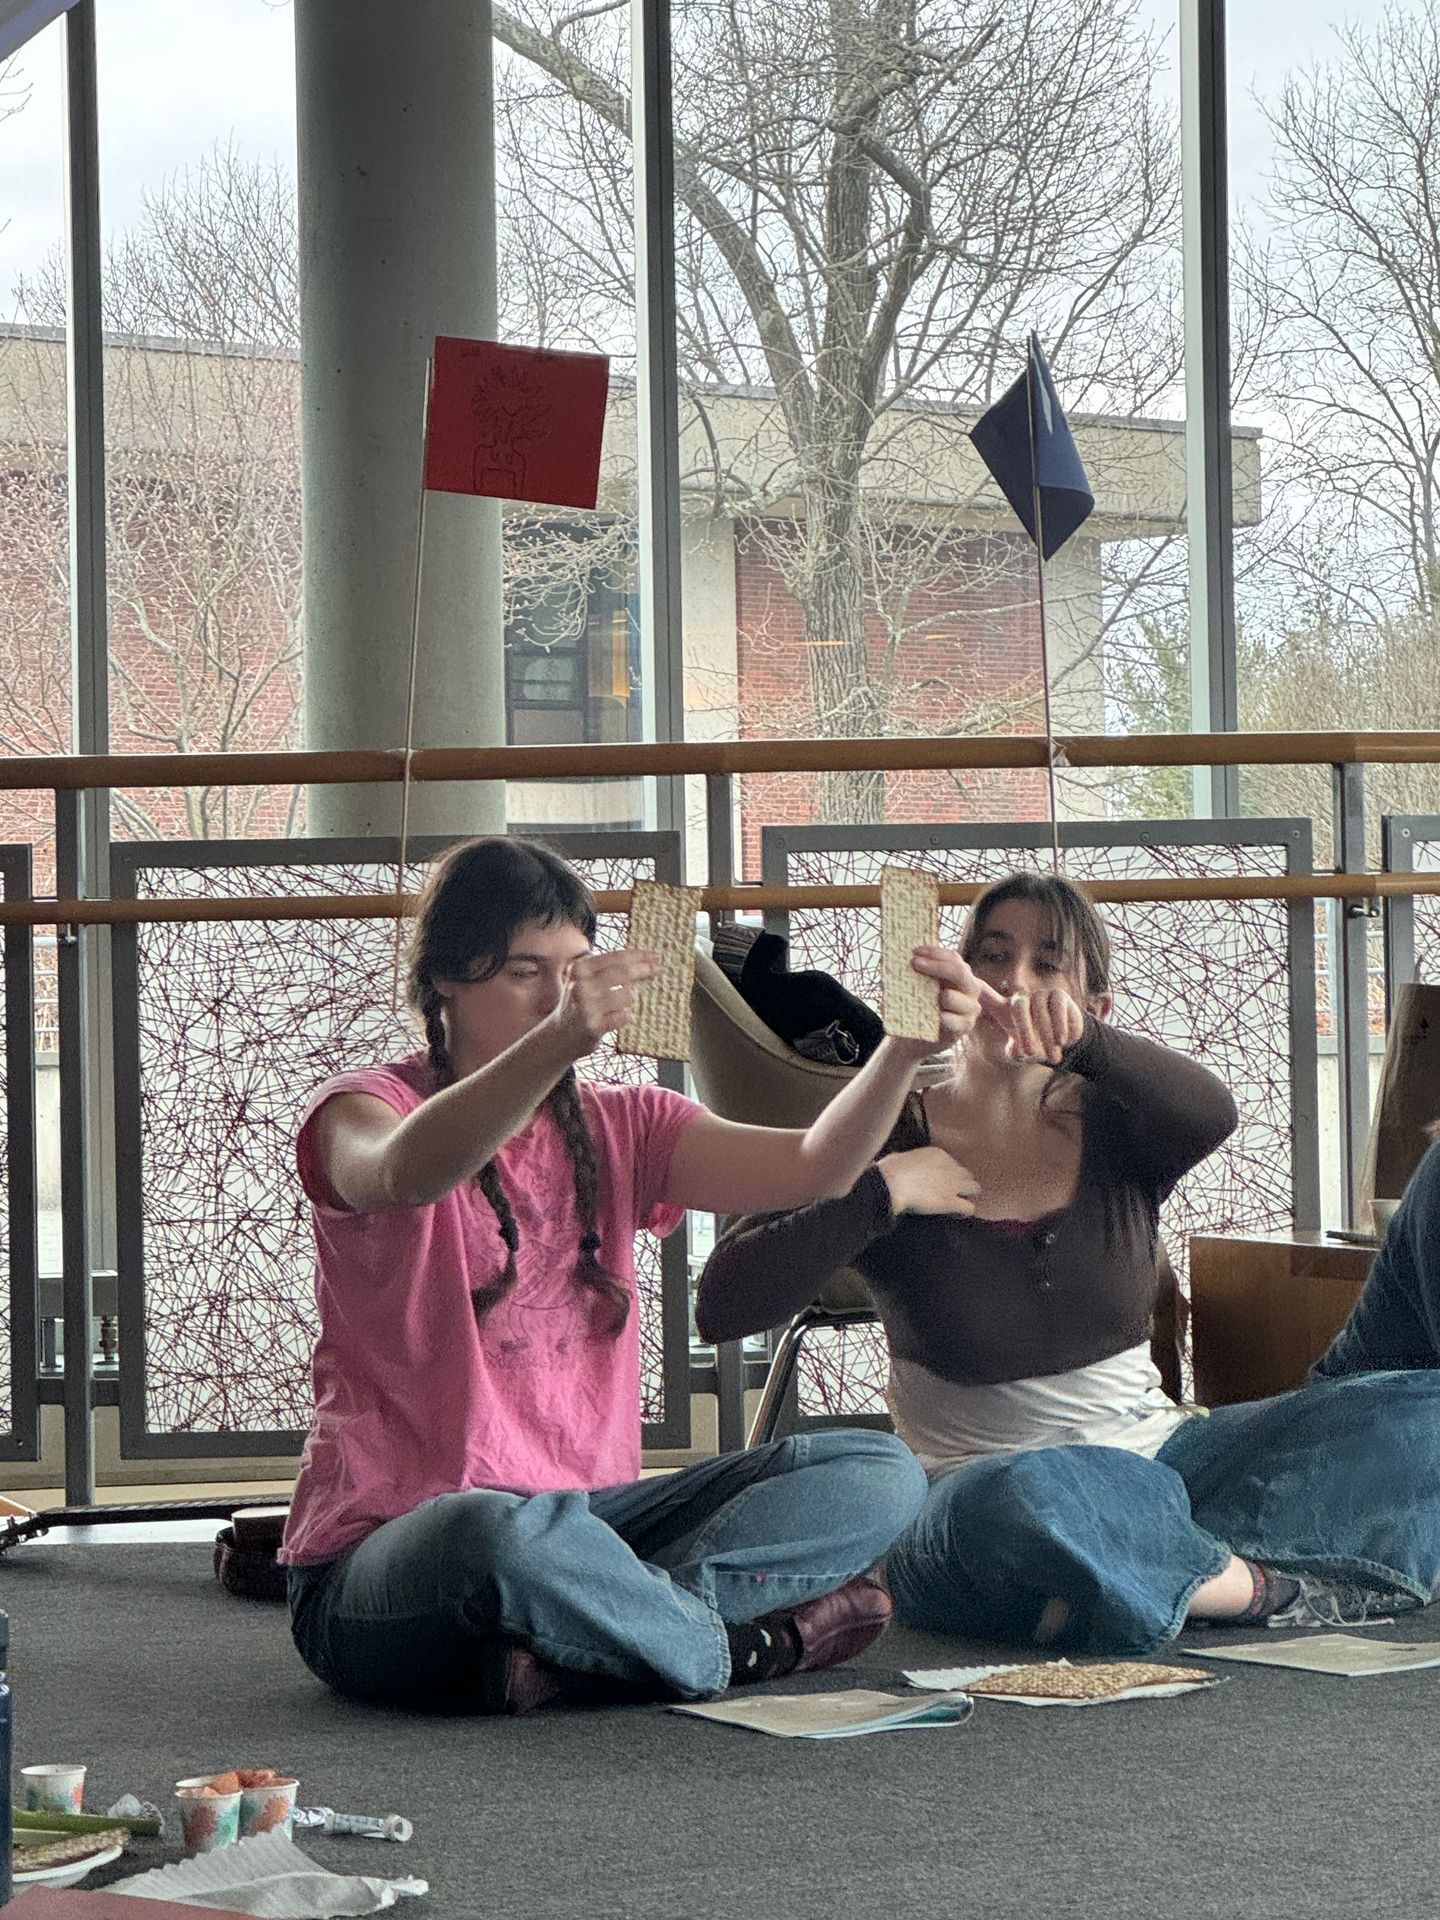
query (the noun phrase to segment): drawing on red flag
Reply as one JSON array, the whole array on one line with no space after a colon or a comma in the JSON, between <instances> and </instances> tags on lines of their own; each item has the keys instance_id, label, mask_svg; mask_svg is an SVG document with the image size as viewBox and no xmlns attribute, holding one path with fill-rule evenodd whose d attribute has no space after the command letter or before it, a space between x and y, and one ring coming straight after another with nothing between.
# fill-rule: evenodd
<instances>
[{"instance_id":1,"label":"drawing on red flag","mask_svg":"<svg viewBox=\"0 0 1440 1920\"><path fill-rule=\"evenodd\" d=\"M610 363L603 355L513 346L441 335L435 340L428 413L424 484L426 489L588 509L596 505Z\"/></svg>"}]
</instances>

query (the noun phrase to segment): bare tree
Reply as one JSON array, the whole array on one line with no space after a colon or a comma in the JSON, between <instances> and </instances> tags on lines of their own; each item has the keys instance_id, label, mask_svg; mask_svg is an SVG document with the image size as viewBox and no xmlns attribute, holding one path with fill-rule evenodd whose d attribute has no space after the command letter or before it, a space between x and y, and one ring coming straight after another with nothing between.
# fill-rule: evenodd
<instances>
[{"instance_id":1,"label":"bare tree","mask_svg":"<svg viewBox=\"0 0 1440 1920\"><path fill-rule=\"evenodd\" d=\"M1243 726L1282 732L1297 727L1346 730L1360 719L1403 713L1409 727L1440 729L1440 620L1416 612L1369 626L1354 622L1342 595L1339 619L1316 606L1279 645L1247 646L1242 653ZM1246 771L1244 789L1247 812L1309 815L1317 824L1317 843L1324 858L1332 806L1329 769L1268 767ZM1378 821L1385 813L1440 813L1440 767L1381 764L1366 771L1366 809L1372 859L1378 858ZM1386 713L1376 713L1378 690L1383 689Z\"/></svg>"},{"instance_id":2,"label":"bare tree","mask_svg":"<svg viewBox=\"0 0 1440 1920\"><path fill-rule=\"evenodd\" d=\"M1155 49L1129 0L800 0L789 8L735 0L721 7L681 6L674 17L680 370L709 455L688 482L763 542L803 612L814 723L827 733L880 736L896 723L896 686L868 623L867 557L924 523L913 503L933 500L937 472L956 463L966 425L1013 374L1024 328L1037 325L1070 379L1071 403L1136 413L1174 386L1180 354L1166 287L1175 212L1176 143L1152 91ZM620 0L550 18L538 5L495 9L495 36L518 57L499 66L500 133L516 216L545 251L522 291L544 290L536 310L592 338L628 306L630 107ZM882 783L867 776L833 776L821 791L827 818L878 818ZM736 392L752 401L737 427Z\"/></svg>"}]
</instances>

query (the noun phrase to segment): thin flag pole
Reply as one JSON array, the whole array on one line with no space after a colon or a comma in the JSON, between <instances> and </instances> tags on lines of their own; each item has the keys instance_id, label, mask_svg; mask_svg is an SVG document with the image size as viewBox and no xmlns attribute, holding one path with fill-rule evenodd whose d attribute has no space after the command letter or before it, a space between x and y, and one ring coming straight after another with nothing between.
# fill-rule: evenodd
<instances>
[{"instance_id":1,"label":"thin flag pole","mask_svg":"<svg viewBox=\"0 0 1440 1920\"><path fill-rule=\"evenodd\" d=\"M1038 613L1041 660L1044 734L1046 747L1047 799L1051 836L1052 870L1058 874L1063 866L1059 839L1057 770L1051 694L1045 578L1043 509L1039 483L1034 428L1034 336L1027 348L1027 429L1029 434L1036 559Z\"/></svg>"},{"instance_id":2,"label":"thin flag pole","mask_svg":"<svg viewBox=\"0 0 1440 1920\"><path fill-rule=\"evenodd\" d=\"M414 723L418 674L418 642L428 488L425 483L428 466L429 412L433 373L433 358L427 358L422 411L422 461L417 519L408 676L396 892L398 897L404 894L408 846ZM396 913L392 959L392 1011L399 1012L403 913Z\"/></svg>"}]
</instances>

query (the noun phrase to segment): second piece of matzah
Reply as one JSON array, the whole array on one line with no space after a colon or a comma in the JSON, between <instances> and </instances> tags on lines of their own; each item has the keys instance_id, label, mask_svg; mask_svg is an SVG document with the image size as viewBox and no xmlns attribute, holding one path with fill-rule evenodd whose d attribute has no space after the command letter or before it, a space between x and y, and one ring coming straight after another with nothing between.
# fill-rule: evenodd
<instances>
[{"instance_id":1,"label":"second piece of matzah","mask_svg":"<svg viewBox=\"0 0 1440 1920\"><path fill-rule=\"evenodd\" d=\"M1123 1661L1073 1666L1065 1662L1026 1664L973 1682L965 1690L978 1695L1103 1701L1140 1688L1211 1682L1214 1677L1206 1671L1156 1663Z\"/></svg>"},{"instance_id":2,"label":"second piece of matzah","mask_svg":"<svg viewBox=\"0 0 1440 1920\"><path fill-rule=\"evenodd\" d=\"M652 950L661 956L661 973L635 990L634 1011L616 1038L617 1050L623 1054L688 1061L690 1054L691 1004L695 958L695 923L702 899L702 889L638 881L633 888L627 947Z\"/></svg>"},{"instance_id":3,"label":"second piece of matzah","mask_svg":"<svg viewBox=\"0 0 1440 1920\"><path fill-rule=\"evenodd\" d=\"M939 1003L939 983L915 972L910 959L916 946L937 943L939 928L939 882L934 874L907 867L887 865L881 871L882 951L882 1009L887 1032L895 1036L932 1041L938 1046L942 1039Z\"/></svg>"}]
</instances>

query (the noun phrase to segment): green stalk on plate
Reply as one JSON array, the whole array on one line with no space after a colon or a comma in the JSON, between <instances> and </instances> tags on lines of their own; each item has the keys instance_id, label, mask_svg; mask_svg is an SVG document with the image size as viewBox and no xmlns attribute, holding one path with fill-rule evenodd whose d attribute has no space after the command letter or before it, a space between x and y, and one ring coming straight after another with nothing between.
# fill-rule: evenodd
<instances>
[{"instance_id":1,"label":"green stalk on plate","mask_svg":"<svg viewBox=\"0 0 1440 1920\"><path fill-rule=\"evenodd\" d=\"M160 1823L155 1819L133 1818L93 1814L22 1810L12 1809L12 1821L15 1828L50 1831L68 1834L86 1834L112 1830L122 1826L133 1835L154 1837L160 1834Z\"/></svg>"}]
</instances>

